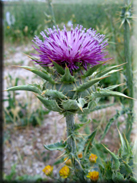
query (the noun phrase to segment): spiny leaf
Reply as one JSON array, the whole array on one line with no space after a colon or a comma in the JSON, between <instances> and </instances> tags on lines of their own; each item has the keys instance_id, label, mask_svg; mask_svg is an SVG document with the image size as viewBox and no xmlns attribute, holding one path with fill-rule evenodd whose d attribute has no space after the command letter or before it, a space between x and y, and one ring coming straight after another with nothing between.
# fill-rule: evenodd
<instances>
[{"instance_id":1,"label":"spiny leaf","mask_svg":"<svg viewBox=\"0 0 137 183\"><path fill-rule=\"evenodd\" d=\"M110 128L112 124L120 115L121 114L117 113L110 119L109 120L109 121L106 126L103 134L101 138L101 140L104 138Z\"/></svg>"},{"instance_id":2,"label":"spiny leaf","mask_svg":"<svg viewBox=\"0 0 137 183\"><path fill-rule=\"evenodd\" d=\"M55 62L53 61L51 62L55 65L54 66L59 74L64 75L65 74L65 70L59 65Z\"/></svg>"},{"instance_id":3,"label":"spiny leaf","mask_svg":"<svg viewBox=\"0 0 137 183\"><path fill-rule=\"evenodd\" d=\"M106 90L112 90L120 86L125 85L125 83L121 83L123 84L114 85L104 88Z\"/></svg>"},{"instance_id":4,"label":"spiny leaf","mask_svg":"<svg viewBox=\"0 0 137 183\"><path fill-rule=\"evenodd\" d=\"M91 111L91 112L94 111L102 109L116 105L114 104L116 103L112 103L110 104L106 104L98 106L97 106L92 110Z\"/></svg>"},{"instance_id":5,"label":"spiny leaf","mask_svg":"<svg viewBox=\"0 0 137 183\"><path fill-rule=\"evenodd\" d=\"M78 130L86 124L84 123L82 124L74 124L74 129L75 131Z\"/></svg>"},{"instance_id":6,"label":"spiny leaf","mask_svg":"<svg viewBox=\"0 0 137 183\"><path fill-rule=\"evenodd\" d=\"M62 76L61 81L65 83L73 83L75 80L74 76L72 76L70 72L68 67L66 67L65 70L65 74Z\"/></svg>"},{"instance_id":7,"label":"spiny leaf","mask_svg":"<svg viewBox=\"0 0 137 183\"><path fill-rule=\"evenodd\" d=\"M103 134L101 138L101 140L104 138L110 127L113 122L118 119L118 117L122 115L127 113L129 109L127 107L127 109L119 111L117 111L117 113L110 119L109 120L109 121L106 126Z\"/></svg>"},{"instance_id":8,"label":"spiny leaf","mask_svg":"<svg viewBox=\"0 0 137 183\"><path fill-rule=\"evenodd\" d=\"M67 99L67 98L63 93L56 90L49 89L51 90L48 89L46 90L44 90L41 95L43 95L54 98L63 99Z\"/></svg>"},{"instance_id":9,"label":"spiny leaf","mask_svg":"<svg viewBox=\"0 0 137 183\"><path fill-rule=\"evenodd\" d=\"M54 150L62 150L66 147L66 143L65 143L61 141L62 142L53 143L55 144L44 145L44 148L51 151Z\"/></svg>"},{"instance_id":10,"label":"spiny leaf","mask_svg":"<svg viewBox=\"0 0 137 183\"><path fill-rule=\"evenodd\" d=\"M25 55L31 59L34 60L36 60L36 62L40 61L36 59L36 57L31 56L24 53L24 55Z\"/></svg>"},{"instance_id":11,"label":"spiny leaf","mask_svg":"<svg viewBox=\"0 0 137 183\"><path fill-rule=\"evenodd\" d=\"M52 75L54 75L54 71L52 67L48 67L40 65L41 67L41 71L48 75L50 73Z\"/></svg>"},{"instance_id":12,"label":"spiny leaf","mask_svg":"<svg viewBox=\"0 0 137 183\"><path fill-rule=\"evenodd\" d=\"M83 111L82 107L83 107L86 102L84 98L79 98L78 101L78 105L81 111Z\"/></svg>"},{"instance_id":13,"label":"spiny leaf","mask_svg":"<svg viewBox=\"0 0 137 183\"><path fill-rule=\"evenodd\" d=\"M110 154L114 160L118 160L118 157L106 147L102 144L102 146L106 149L109 154L110 152Z\"/></svg>"},{"instance_id":14,"label":"spiny leaf","mask_svg":"<svg viewBox=\"0 0 137 183\"><path fill-rule=\"evenodd\" d=\"M94 98L103 97L112 96L123 97L131 99L133 98L127 96L124 94L120 92L108 90L103 89L105 90L101 90L97 92L93 92L91 96L89 98L93 100Z\"/></svg>"},{"instance_id":15,"label":"spiny leaf","mask_svg":"<svg viewBox=\"0 0 137 183\"><path fill-rule=\"evenodd\" d=\"M85 143L84 152L84 156L87 154L88 150L92 143L96 134L97 130L96 130L94 131L93 131L91 135L88 136L86 142Z\"/></svg>"},{"instance_id":16,"label":"spiny leaf","mask_svg":"<svg viewBox=\"0 0 137 183\"><path fill-rule=\"evenodd\" d=\"M98 77L102 76L106 74L112 70L121 66L125 64L125 63L118 65L109 67L100 72L98 72L96 76Z\"/></svg>"},{"instance_id":17,"label":"spiny leaf","mask_svg":"<svg viewBox=\"0 0 137 183\"><path fill-rule=\"evenodd\" d=\"M39 89L35 86L31 84L27 85L25 85L15 86L7 89L6 91L10 91L23 90L30 91L40 94L41 93Z\"/></svg>"},{"instance_id":18,"label":"spiny leaf","mask_svg":"<svg viewBox=\"0 0 137 183\"><path fill-rule=\"evenodd\" d=\"M89 102L87 107L82 108L83 111L80 110L76 112L79 114L88 114L94 109L96 109L94 108L98 105L97 104L95 100L93 100Z\"/></svg>"},{"instance_id":19,"label":"spiny leaf","mask_svg":"<svg viewBox=\"0 0 137 183\"><path fill-rule=\"evenodd\" d=\"M61 158L53 163L53 165L57 165L63 163L64 161L64 157Z\"/></svg>"},{"instance_id":20,"label":"spiny leaf","mask_svg":"<svg viewBox=\"0 0 137 183\"><path fill-rule=\"evenodd\" d=\"M125 141L122 135L118 129L117 129L119 134L121 145L121 149L122 153L121 151L122 155L123 153L126 149L126 146Z\"/></svg>"},{"instance_id":21,"label":"spiny leaf","mask_svg":"<svg viewBox=\"0 0 137 183\"><path fill-rule=\"evenodd\" d=\"M48 57L52 62L54 65L54 66L59 74L64 75L65 73L64 69L58 64L55 62L49 57Z\"/></svg>"},{"instance_id":22,"label":"spiny leaf","mask_svg":"<svg viewBox=\"0 0 137 183\"><path fill-rule=\"evenodd\" d=\"M128 153L130 156L132 152L131 147L127 139L126 138L125 134L124 137L125 142L128 152Z\"/></svg>"},{"instance_id":23,"label":"spiny leaf","mask_svg":"<svg viewBox=\"0 0 137 183\"><path fill-rule=\"evenodd\" d=\"M119 172L113 172L112 176L112 180L115 182L120 183L122 179L123 181L124 179L124 175Z\"/></svg>"},{"instance_id":24,"label":"spiny leaf","mask_svg":"<svg viewBox=\"0 0 137 183\"><path fill-rule=\"evenodd\" d=\"M43 103L46 108L53 111L61 112L64 110L60 108L55 100L50 100L46 99L39 95L37 95L37 98Z\"/></svg>"},{"instance_id":25,"label":"spiny leaf","mask_svg":"<svg viewBox=\"0 0 137 183\"><path fill-rule=\"evenodd\" d=\"M84 83L78 87L73 89L75 90L73 91L79 92L83 91L90 87L101 80L107 77L99 77L101 78L96 78L89 81L85 83Z\"/></svg>"},{"instance_id":26,"label":"spiny leaf","mask_svg":"<svg viewBox=\"0 0 137 183\"><path fill-rule=\"evenodd\" d=\"M107 74L100 75L104 77L105 76L107 76L113 74L113 73L121 71L123 69L118 69L116 70L112 70L106 73Z\"/></svg>"},{"instance_id":27,"label":"spiny leaf","mask_svg":"<svg viewBox=\"0 0 137 183\"><path fill-rule=\"evenodd\" d=\"M77 123L73 126L75 126L75 130L78 130L79 129L85 125L89 124L91 121L89 119L86 123L82 123L78 124Z\"/></svg>"},{"instance_id":28,"label":"spiny leaf","mask_svg":"<svg viewBox=\"0 0 137 183\"><path fill-rule=\"evenodd\" d=\"M123 137L119 130L118 131L119 135L121 144L120 151L121 149L121 157L125 160L123 161L128 162L128 160L131 155L131 149L127 140L126 137L124 139Z\"/></svg>"},{"instance_id":29,"label":"spiny leaf","mask_svg":"<svg viewBox=\"0 0 137 183\"><path fill-rule=\"evenodd\" d=\"M53 79L47 74L44 72L39 71L32 67L24 66L20 66L20 67L30 71L44 79L48 81L53 84L55 83Z\"/></svg>"},{"instance_id":30,"label":"spiny leaf","mask_svg":"<svg viewBox=\"0 0 137 183\"><path fill-rule=\"evenodd\" d=\"M102 145L112 157L114 161L113 166L114 169L117 170L119 169L120 165L120 163L118 157L106 147L102 144Z\"/></svg>"},{"instance_id":31,"label":"spiny leaf","mask_svg":"<svg viewBox=\"0 0 137 183\"><path fill-rule=\"evenodd\" d=\"M83 78L87 77L91 75L101 66L107 62L109 61L104 61L106 62L103 62L94 66L86 71L86 73L82 76Z\"/></svg>"},{"instance_id":32,"label":"spiny leaf","mask_svg":"<svg viewBox=\"0 0 137 183\"><path fill-rule=\"evenodd\" d=\"M124 160L123 162L125 165L126 169L129 174L132 173L132 169Z\"/></svg>"}]
</instances>

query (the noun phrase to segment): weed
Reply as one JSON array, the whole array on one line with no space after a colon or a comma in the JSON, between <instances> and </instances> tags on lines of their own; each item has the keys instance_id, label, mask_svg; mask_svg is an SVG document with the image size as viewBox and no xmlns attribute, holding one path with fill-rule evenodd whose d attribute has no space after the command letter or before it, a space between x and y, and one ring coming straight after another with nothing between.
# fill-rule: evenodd
<instances>
[{"instance_id":1,"label":"weed","mask_svg":"<svg viewBox=\"0 0 137 183\"><path fill-rule=\"evenodd\" d=\"M34 126L41 125L41 124L44 119L45 115L49 113L51 111L47 110L44 110L41 106L37 108L32 111L28 110L32 107L29 105L32 105L32 101L30 101L26 100L25 102L21 101L17 101L16 97L19 93L14 91L12 92L8 92L7 98L2 100L4 101L2 102L8 102L8 103L7 107L4 107L4 115L5 123L13 123L18 126L25 126L30 125ZM16 78L15 81L13 79L11 75L8 75L7 80L8 86L11 86L11 83L15 82L14 83L16 87L18 84L19 78Z\"/></svg>"},{"instance_id":2,"label":"weed","mask_svg":"<svg viewBox=\"0 0 137 183\"><path fill-rule=\"evenodd\" d=\"M18 176L16 174L16 164L15 164L11 167L11 171L10 174L6 175L5 173L3 177L4 177L4 181L11 181L9 182L13 181L17 182L15 181L20 181L27 182L25 181L29 182L27 181L37 182L41 182L43 180L41 176L39 175L32 176L28 175L24 174L26 175Z\"/></svg>"}]
</instances>

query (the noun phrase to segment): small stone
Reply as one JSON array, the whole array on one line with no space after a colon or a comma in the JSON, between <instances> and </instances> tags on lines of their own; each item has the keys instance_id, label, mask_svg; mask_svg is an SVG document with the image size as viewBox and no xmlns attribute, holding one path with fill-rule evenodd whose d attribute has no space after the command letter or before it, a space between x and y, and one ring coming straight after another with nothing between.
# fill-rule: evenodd
<instances>
[{"instance_id":1,"label":"small stone","mask_svg":"<svg viewBox=\"0 0 137 183\"><path fill-rule=\"evenodd\" d=\"M26 145L23 149L24 154L27 155L32 155L32 146L30 146Z\"/></svg>"},{"instance_id":2,"label":"small stone","mask_svg":"<svg viewBox=\"0 0 137 183\"><path fill-rule=\"evenodd\" d=\"M37 142L41 142L41 139L39 138L38 137Z\"/></svg>"}]
</instances>

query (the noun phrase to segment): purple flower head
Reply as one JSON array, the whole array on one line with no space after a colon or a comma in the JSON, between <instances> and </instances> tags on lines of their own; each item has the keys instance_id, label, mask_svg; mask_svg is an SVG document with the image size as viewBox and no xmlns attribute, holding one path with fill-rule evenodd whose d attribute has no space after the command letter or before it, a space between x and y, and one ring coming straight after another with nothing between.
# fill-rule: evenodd
<instances>
[{"instance_id":1,"label":"purple flower head","mask_svg":"<svg viewBox=\"0 0 137 183\"><path fill-rule=\"evenodd\" d=\"M107 45L107 40L105 40L105 36L100 34L97 34L95 30L91 28L87 30L82 26L76 25L78 26L74 29L72 25L71 30L72 31L67 31L65 25L63 30L60 30L57 26L57 30L54 26L53 29L49 28L47 32L47 30L45 30L46 34L43 32L41 32L42 38L43 36L44 41L40 40L36 35L33 41L39 48L33 47L37 50L39 54L34 54L39 57L39 60L34 60L32 61L37 61L37 63L42 65L43 66L53 66L52 61L56 62L58 64L64 68L65 68L66 64L70 71L81 69L83 67L87 71L87 67L91 67L97 64L101 61L105 61L108 59L104 57L108 54L104 50Z\"/></svg>"}]
</instances>

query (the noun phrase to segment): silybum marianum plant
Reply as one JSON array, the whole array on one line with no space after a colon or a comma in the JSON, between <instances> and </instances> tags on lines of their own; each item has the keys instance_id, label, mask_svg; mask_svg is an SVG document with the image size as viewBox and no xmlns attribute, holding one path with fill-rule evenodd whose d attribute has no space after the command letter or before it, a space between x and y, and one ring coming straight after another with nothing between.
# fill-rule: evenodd
<instances>
[{"instance_id":1,"label":"silybum marianum plant","mask_svg":"<svg viewBox=\"0 0 137 183\"><path fill-rule=\"evenodd\" d=\"M65 150L65 156L71 160L71 170L73 167L75 180L79 179L82 181L89 179L97 180L99 176L98 172L94 171L88 173L87 168L82 165L79 160L80 154L78 155L77 151L76 140L77 131L81 126L74 123L74 116L76 113L83 114L89 113L93 109L96 107L99 98L103 96L113 96L128 97L123 94L112 90L119 86L117 85L111 86L107 88L102 88L98 87L98 82L107 77L111 74L120 70L119 67L122 65L111 66L104 70L98 71L101 66L107 62L108 58L104 57L108 54L105 50L108 43L104 35L97 34L95 30L89 29L87 30L81 26L78 25L76 28L71 27L70 31L66 30L65 25L63 30L56 28L45 30L45 33L41 31L42 41L36 36L33 41L36 45L36 47L34 46L38 53L32 56L32 61L36 62L36 68L25 66L20 67L32 72L40 77L45 80L42 86L34 84L11 87L8 91L20 90L24 90L31 91L35 93L37 98L42 102L47 109L58 112L61 114L63 114L66 119L67 133L67 139L64 143L63 141L53 144L43 146L49 150ZM89 143L92 143L96 131L94 131L86 140L82 150L84 153L84 157L88 150ZM60 171L60 176L64 178L68 177L70 173L70 169L65 165ZM53 169L49 166L47 171L47 167L43 170L49 172ZM40 69L37 68L37 64L40 65ZM96 158L93 154L93 159L96 160ZM81 157L83 156L81 153Z\"/></svg>"}]
</instances>

